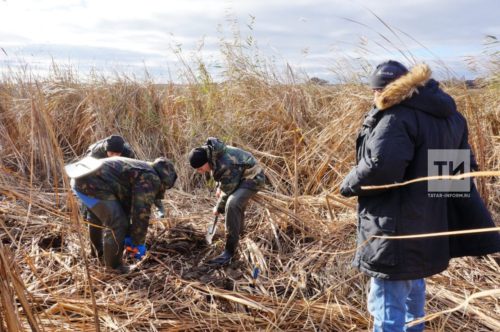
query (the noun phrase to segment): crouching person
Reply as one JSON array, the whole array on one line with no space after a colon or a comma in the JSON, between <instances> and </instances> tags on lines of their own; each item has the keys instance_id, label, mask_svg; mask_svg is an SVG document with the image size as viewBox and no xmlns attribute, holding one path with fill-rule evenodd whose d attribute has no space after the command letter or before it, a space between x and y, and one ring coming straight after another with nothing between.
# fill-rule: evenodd
<instances>
[{"instance_id":1,"label":"crouching person","mask_svg":"<svg viewBox=\"0 0 500 332\"><path fill-rule=\"evenodd\" d=\"M116 156L120 156L135 159L136 156L129 143L126 142L122 136L118 135L112 135L91 145L87 150L86 155L99 159Z\"/></svg>"},{"instance_id":2,"label":"crouching person","mask_svg":"<svg viewBox=\"0 0 500 332\"><path fill-rule=\"evenodd\" d=\"M214 216L225 212L226 232L226 240L225 249L223 253L207 263L213 265L225 265L229 263L234 255L237 249L240 237L244 227L244 213L249 200L253 196L264 186L265 178L263 171L252 154L243 150L227 145L216 138L208 138L206 145L193 149L189 155L189 160L190 164L198 173L203 174L210 172L217 183L217 189L218 201L213 210Z\"/></svg>"},{"instance_id":3,"label":"crouching person","mask_svg":"<svg viewBox=\"0 0 500 332\"><path fill-rule=\"evenodd\" d=\"M122 264L122 256L125 245L134 255L138 259L142 258L146 252L145 242L152 206L155 200L160 199L164 196L165 191L173 186L177 177L173 164L165 158L158 158L153 162L149 162L119 157L103 159L100 168L88 175L75 179L73 189L77 195L96 217L97 224L89 227L90 238L94 255L102 258L106 266L123 273L128 272L128 267Z\"/></svg>"},{"instance_id":4,"label":"crouching person","mask_svg":"<svg viewBox=\"0 0 500 332\"><path fill-rule=\"evenodd\" d=\"M135 153L132 149L129 143L125 141L123 137L119 135L110 135L110 136L95 143L89 146L86 152L86 156L89 156L97 159L101 159L111 157L118 156L135 159L137 158ZM165 210L161 200L157 199L154 203L157 208L156 216L159 218L164 218L165 214ZM87 219L94 223L96 218L91 212L87 214Z\"/></svg>"}]
</instances>

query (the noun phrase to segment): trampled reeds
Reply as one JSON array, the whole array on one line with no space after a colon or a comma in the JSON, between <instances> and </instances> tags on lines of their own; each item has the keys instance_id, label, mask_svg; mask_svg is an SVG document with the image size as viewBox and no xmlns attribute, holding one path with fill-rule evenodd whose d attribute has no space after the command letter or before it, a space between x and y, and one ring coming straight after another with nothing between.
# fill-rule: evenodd
<instances>
[{"instance_id":1,"label":"trampled reeds","mask_svg":"<svg viewBox=\"0 0 500 332\"><path fill-rule=\"evenodd\" d=\"M243 65L230 74L224 83L213 83L206 71L193 72L187 84L156 84L119 77L112 81L94 77L83 83L74 74L61 72L46 80L7 76L0 86L0 288L0 330L85 331L100 329L104 331L284 330L289 331L365 331L371 324L366 310L367 278L349 266L355 248L356 200L342 198L338 193L339 184L354 162L354 141L363 116L372 102L368 88L359 83L332 85L292 82ZM164 202L168 212L165 219L152 219L147 238L148 254L129 275L117 275L105 270L97 261L84 257L89 247L85 225L70 194L62 165L83 156L88 145L112 133L120 133L130 142L140 159L151 160L163 154L175 162L179 177L175 188L167 192ZM245 232L237 259L225 269L209 269L203 262L222 251L224 228L220 226L211 247L203 242L214 198L210 182L194 173L185 158L190 149L203 143L208 136L216 136L229 143L252 152L261 162L268 177L267 189L259 194L248 209ZM427 312L437 316L427 323L430 329L445 331L491 331L500 329L498 254L491 257L456 259L447 271L429 279ZM469 120L471 142L482 170L498 170L500 166L500 102L498 85L493 84L469 91L462 86L445 87L456 99L460 110ZM500 187L496 178L478 179L482 193L497 221L500 214Z\"/></svg>"}]
</instances>

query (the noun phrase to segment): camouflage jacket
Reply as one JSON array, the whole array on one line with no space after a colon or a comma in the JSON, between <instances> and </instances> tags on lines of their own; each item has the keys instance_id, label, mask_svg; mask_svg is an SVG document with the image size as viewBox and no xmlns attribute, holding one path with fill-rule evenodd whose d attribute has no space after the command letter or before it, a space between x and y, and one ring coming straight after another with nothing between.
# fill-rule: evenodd
<instances>
[{"instance_id":1,"label":"camouflage jacket","mask_svg":"<svg viewBox=\"0 0 500 332\"><path fill-rule=\"evenodd\" d=\"M75 179L75 184L74 188L87 196L103 200L118 200L122 206L126 214L130 216L131 224L129 230L129 234L132 238L133 243L137 245L145 242L151 211L151 207L155 200L163 197L166 189L161 180L159 175L148 162L120 157L112 157L104 159L103 164L97 171L81 178Z\"/></svg>"},{"instance_id":2,"label":"camouflage jacket","mask_svg":"<svg viewBox=\"0 0 500 332\"><path fill-rule=\"evenodd\" d=\"M88 156L95 157L93 158L100 159L107 158L106 146L106 142L107 138L99 141L93 144L87 149L86 154ZM121 155L123 157L135 159L137 158L136 155L128 143L124 143L124 149ZM158 210L164 214L165 210L161 199L157 200L156 199L154 203Z\"/></svg>"},{"instance_id":3,"label":"camouflage jacket","mask_svg":"<svg viewBox=\"0 0 500 332\"><path fill-rule=\"evenodd\" d=\"M244 188L257 191L261 189L264 185L265 179L264 172L252 154L248 152L226 144L216 138L209 137L207 141L207 147L210 164L212 168L212 175L222 193L217 203L217 209L220 213L224 212L225 206L228 198L237 188Z\"/></svg>"},{"instance_id":4,"label":"camouflage jacket","mask_svg":"<svg viewBox=\"0 0 500 332\"><path fill-rule=\"evenodd\" d=\"M86 155L89 156L99 159L107 158L106 146L106 142L107 138L104 139L99 141L89 146L89 147L86 152ZM124 148L121 155L123 157L136 159L136 156L135 154L128 143L124 143Z\"/></svg>"}]
</instances>

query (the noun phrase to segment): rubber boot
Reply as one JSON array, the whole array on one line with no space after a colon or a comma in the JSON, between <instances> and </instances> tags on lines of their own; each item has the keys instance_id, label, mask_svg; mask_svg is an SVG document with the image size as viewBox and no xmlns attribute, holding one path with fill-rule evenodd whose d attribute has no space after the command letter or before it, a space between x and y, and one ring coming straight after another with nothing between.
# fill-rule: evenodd
<instances>
[{"instance_id":1,"label":"rubber boot","mask_svg":"<svg viewBox=\"0 0 500 332\"><path fill-rule=\"evenodd\" d=\"M88 209L87 219L90 223L88 227L89 227L89 235L91 242L91 257L98 258L102 258L103 254L103 234L102 224L98 217L89 210Z\"/></svg>"},{"instance_id":2,"label":"rubber boot","mask_svg":"<svg viewBox=\"0 0 500 332\"><path fill-rule=\"evenodd\" d=\"M126 269L122 264L122 258L124 247L123 242L128 229L128 222L127 217L122 207L118 201L101 201L91 209L105 227L103 231L103 261L106 266L123 273Z\"/></svg>"},{"instance_id":3,"label":"rubber boot","mask_svg":"<svg viewBox=\"0 0 500 332\"><path fill-rule=\"evenodd\" d=\"M208 261L207 264L214 266L224 266L230 263L232 259L234 254L226 250L224 250L222 254L218 256L213 259Z\"/></svg>"},{"instance_id":4,"label":"rubber boot","mask_svg":"<svg viewBox=\"0 0 500 332\"><path fill-rule=\"evenodd\" d=\"M104 239L103 258L105 265L114 269L118 268L122 264L123 244L120 245L114 238L112 234L106 234L111 231L105 231Z\"/></svg>"},{"instance_id":5,"label":"rubber boot","mask_svg":"<svg viewBox=\"0 0 500 332\"><path fill-rule=\"evenodd\" d=\"M238 241L234 241L234 237L233 237L229 234L227 234L226 239L226 244L223 253L207 262L209 265L218 266L222 266L226 265L230 263L236 251L237 245L238 245Z\"/></svg>"},{"instance_id":6,"label":"rubber boot","mask_svg":"<svg viewBox=\"0 0 500 332\"><path fill-rule=\"evenodd\" d=\"M111 273L120 274L127 274L131 271L131 267L129 265L121 264L116 268L106 267L107 272Z\"/></svg>"}]
</instances>

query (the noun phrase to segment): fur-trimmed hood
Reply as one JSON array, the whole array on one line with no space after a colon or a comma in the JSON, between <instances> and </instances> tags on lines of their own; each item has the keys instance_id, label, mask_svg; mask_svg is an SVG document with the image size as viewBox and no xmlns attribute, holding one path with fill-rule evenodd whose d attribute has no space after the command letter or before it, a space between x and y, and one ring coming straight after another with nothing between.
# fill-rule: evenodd
<instances>
[{"instance_id":1,"label":"fur-trimmed hood","mask_svg":"<svg viewBox=\"0 0 500 332\"><path fill-rule=\"evenodd\" d=\"M404 105L430 114L437 117L447 117L453 113L457 108L453 99L439 88L439 83L431 78L432 72L428 65L424 64L418 64L411 69L408 73L400 77L387 85L380 95L375 98L375 107L380 110L385 110L396 105Z\"/></svg>"}]
</instances>

